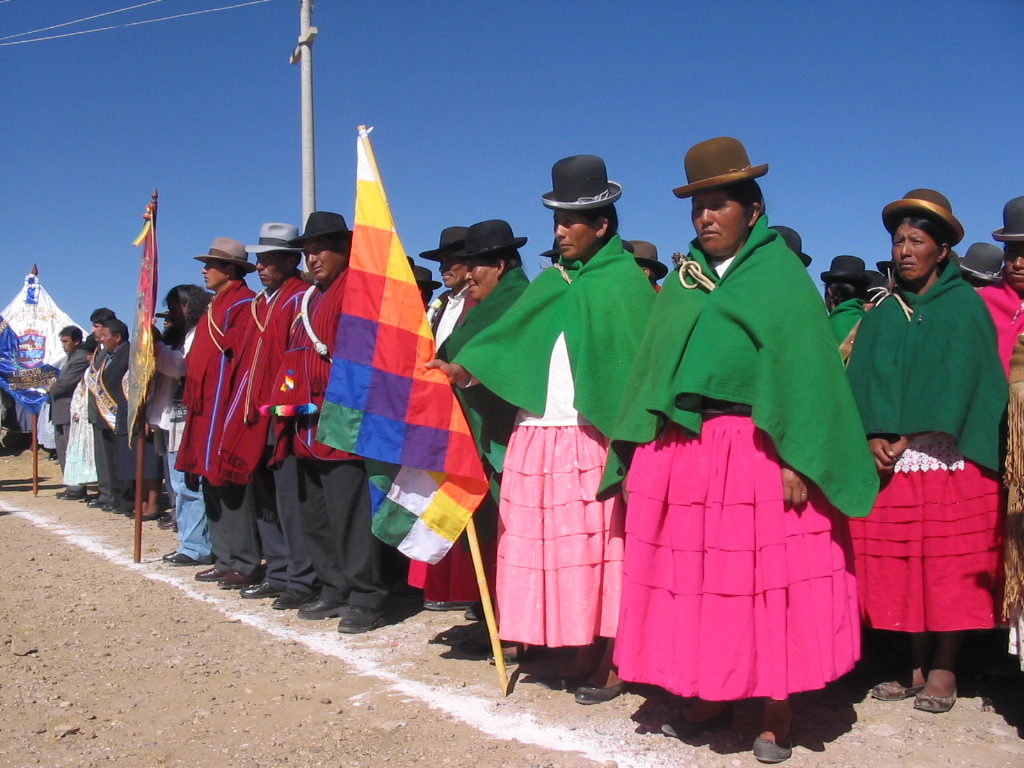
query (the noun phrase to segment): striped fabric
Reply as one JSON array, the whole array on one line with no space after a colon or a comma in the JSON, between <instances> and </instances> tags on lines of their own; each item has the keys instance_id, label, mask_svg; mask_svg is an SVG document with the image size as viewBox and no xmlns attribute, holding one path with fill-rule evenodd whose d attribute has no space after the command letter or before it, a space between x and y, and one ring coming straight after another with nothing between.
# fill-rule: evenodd
<instances>
[{"instance_id":1,"label":"striped fabric","mask_svg":"<svg viewBox=\"0 0 1024 768\"><path fill-rule=\"evenodd\" d=\"M317 436L318 441L367 458L374 512L373 531L379 538L416 560L434 563L441 559L461 533L488 489L481 463L463 413L444 374L423 367L435 355L434 341L406 254L396 232L368 136L369 128L359 127L356 211L351 252L333 361Z\"/></svg>"}]
</instances>

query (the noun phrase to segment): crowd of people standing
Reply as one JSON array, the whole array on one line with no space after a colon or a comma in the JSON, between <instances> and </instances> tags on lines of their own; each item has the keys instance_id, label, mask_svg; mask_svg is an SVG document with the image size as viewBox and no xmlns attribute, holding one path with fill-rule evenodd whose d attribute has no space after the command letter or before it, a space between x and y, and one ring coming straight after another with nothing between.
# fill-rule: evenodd
<instances>
[{"instance_id":1,"label":"crowd of people standing","mask_svg":"<svg viewBox=\"0 0 1024 768\"><path fill-rule=\"evenodd\" d=\"M503 641L519 645L523 670L572 691L579 704L601 704L635 683L652 684L693 702L665 731L683 738L731 723L733 701L763 699L763 721L752 751L764 763L782 762L792 753L790 696L823 687L850 671L860 658L862 625L907 634L906 675L874 687L870 695L938 715L956 704L956 659L966 631L1019 625L1024 592L1024 390L1024 252L1024 197L1007 202L996 238L1004 250L973 246L962 260L952 251L965 234L947 197L931 189L915 189L882 208L892 256L872 271L857 256L839 255L824 274L825 305L806 269L810 262L794 229L770 226L759 178L767 173L735 138L721 137L697 143L684 156L686 180L673 194L689 202L694 238L668 269L649 242L622 240L615 203L623 193L598 156L580 155L558 160L542 203L553 215L552 266L530 282L522 268L523 239L501 218L442 230L438 246L419 255L438 264L445 290L437 300L429 270L413 265L438 353L427 365L446 373L468 418L491 488L476 515ZM382 626L396 559L372 536L368 479L362 458L317 441L317 425L330 372L352 236L341 214L316 211L303 228L267 222L254 245L218 237L200 257L204 286L178 285L169 291L143 439L145 516L157 518L163 477L179 546L162 558L171 566L201 566L194 577L313 620L337 618L340 633L363 633ZM128 514L135 471L124 404L129 330L109 310L99 309L89 338L71 326L60 335L69 359L50 394L67 499L86 499L88 483L99 487L89 505ZM481 612L469 553L458 543L438 565L410 564L407 581L423 590L425 609ZM244 278L254 271L263 289L255 294Z\"/></svg>"}]
</instances>

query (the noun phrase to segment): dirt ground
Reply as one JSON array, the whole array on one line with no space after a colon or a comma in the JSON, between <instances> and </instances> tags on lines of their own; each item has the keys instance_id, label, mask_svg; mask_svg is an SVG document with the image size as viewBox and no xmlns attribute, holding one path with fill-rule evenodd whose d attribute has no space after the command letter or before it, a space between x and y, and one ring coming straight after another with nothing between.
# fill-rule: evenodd
<instances>
[{"instance_id":1,"label":"dirt ground","mask_svg":"<svg viewBox=\"0 0 1024 768\"><path fill-rule=\"evenodd\" d=\"M732 767L757 765L748 750L759 726L756 702L740 704L735 726L691 745L660 734L660 725L681 703L654 689L637 690L601 706L579 707L570 694L519 681L507 699L498 692L494 667L485 660L453 658L448 646L428 643L439 632L467 624L459 614L418 612L416 595L394 597L389 625L365 636L338 635L335 621L311 622L192 579L195 569L165 566L159 556L174 549L174 534L144 523L142 564L131 563L132 524L127 519L55 499L59 475L55 462L41 460L42 487L37 498L31 494L31 460L27 452L0 455L0 562L4 562L0 612L0 766L124 767L163 766L376 768L421 765L490 768ZM950 714L936 716L914 711L911 701L885 704L865 697L870 686L892 674L902 656L897 638L869 635L865 663L827 690L794 697L796 750L788 765L844 768L890 766L1024 766L1024 680L1005 651L1005 636L995 631L971 637L965 650L958 703Z\"/></svg>"}]
</instances>

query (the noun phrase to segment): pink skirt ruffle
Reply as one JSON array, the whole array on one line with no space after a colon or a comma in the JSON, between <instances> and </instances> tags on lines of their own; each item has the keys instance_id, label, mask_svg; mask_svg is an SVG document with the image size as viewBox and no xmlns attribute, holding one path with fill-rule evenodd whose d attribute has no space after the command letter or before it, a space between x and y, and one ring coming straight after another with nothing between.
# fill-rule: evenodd
<instances>
[{"instance_id":1,"label":"pink skirt ruffle","mask_svg":"<svg viewBox=\"0 0 1024 768\"><path fill-rule=\"evenodd\" d=\"M496 587L501 639L549 647L590 645L598 636L615 637L621 589L624 508L620 495L603 502L594 500L608 453L607 440L592 426L518 426L512 433L505 459L500 500Z\"/></svg>"},{"instance_id":2,"label":"pink skirt ruffle","mask_svg":"<svg viewBox=\"0 0 1024 768\"><path fill-rule=\"evenodd\" d=\"M995 626L995 606L1000 587L1001 524L1003 504L1001 486L994 474L965 459L963 470L936 470L895 473L883 486L869 517L850 521L865 621L875 628L910 632L985 629Z\"/></svg>"},{"instance_id":3,"label":"pink skirt ruffle","mask_svg":"<svg viewBox=\"0 0 1024 768\"><path fill-rule=\"evenodd\" d=\"M769 437L747 417L727 415L706 419L700 436L694 439L674 424L658 440L637 448L628 480L627 532L621 617L615 655L622 679L661 686L676 695L722 701L764 696L781 699L795 692L818 689L849 671L861 655L856 586L846 519L812 485L808 502L799 512L784 505L779 459Z\"/></svg>"}]
</instances>

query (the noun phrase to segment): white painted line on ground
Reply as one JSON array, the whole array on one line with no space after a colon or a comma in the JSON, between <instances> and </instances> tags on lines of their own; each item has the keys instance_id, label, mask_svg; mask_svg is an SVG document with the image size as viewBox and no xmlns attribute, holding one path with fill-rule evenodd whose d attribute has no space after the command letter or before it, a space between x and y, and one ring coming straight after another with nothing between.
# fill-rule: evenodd
<instances>
[{"instance_id":1,"label":"white painted line on ground","mask_svg":"<svg viewBox=\"0 0 1024 768\"><path fill-rule=\"evenodd\" d=\"M237 600L229 600L196 588L183 574L169 573L155 563L134 563L128 555L106 545L88 533L66 527L41 514L13 507L0 500L0 509L26 520L35 526L60 537L79 548L104 558L113 564L137 572L144 577L176 587L191 598L208 604L230 619L243 623L278 638L299 643L315 652L338 659L361 675L379 680L393 691L414 699L493 738L514 741L560 752L576 752L598 763L615 760L622 768L680 768L683 763L679 750L670 750L676 754L637 754L625 740L626 733L616 736L599 734L589 729L585 732L540 722L531 714L499 711L502 699L489 699L458 692L446 686L429 685L405 678L388 668L380 653L371 648L354 647L355 638L345 638L333 632L307 632L280 625L264 613L241 610Z\"/></svg>"}]
</instances>

